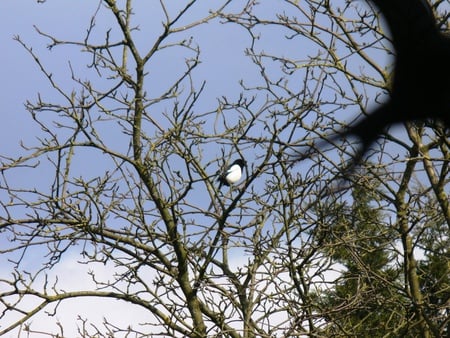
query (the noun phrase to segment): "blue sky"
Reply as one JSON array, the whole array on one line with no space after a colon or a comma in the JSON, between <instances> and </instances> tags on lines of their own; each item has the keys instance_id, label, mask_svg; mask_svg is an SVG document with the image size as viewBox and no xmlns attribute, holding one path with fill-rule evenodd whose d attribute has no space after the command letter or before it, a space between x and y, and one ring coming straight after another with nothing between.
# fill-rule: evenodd
<instances>
[{"instance_id":1,"label":"blue sky","mask_svg":"<svg viewBox=\"0 0 450 338\"><path fill-rule=\"evenodd\" d=\"M21 141L28 146L36 144L36 137L40 136L41 132L25 109L24 104L27 100L35 101L39 95L48 102L57 102L61 99L50 86L31 56L13 37L20 36L21 40L38 54L43 65L49 68L56 81L64 88L70 91L74 84L70 81L68 60L75 70L82 71L87 60L77 47L57 47L50 50L46 48L49 41L37 33L34 26L38 27L41 31L65 40L77 40L82 39L91 17L98 5L98 1L86 0L72 1L50 0L43 4L28 0L1 0L0 5L0 14L1 22L0 43L4 52L0 53L0 75L3 80L0 111L2 119L0 126L0 134L1 154L13 157L23 152L20 146ZM210 31L202 27L187 32L186 38L193 34L201 47L203 64L198 69L199 81L207 76L207 92L201 106L196 109L214 110L217 105L217 98L223 95L236 96L241 92L237 82L244 76L248 77L251 73L249 60L244 57L244 49L249 43L248 38L236 26L226 25L217 30L217 25L209 24ZM113 321L125 323L146 321L148 314L139 317L139 311L132 307L124 313L110 310L116 308L117 300L112 303L106 300L93 301L89 299L78 302L69 302L61 307L63 314L50 319L45 313L32 319L34 329L47 329L56 328L56 321L61 320L65 327L65 335L76 336L74 322L78 312L96 322L100 323L104 315L108 315ZM79 247L72 255L68 255L64 263L52 271L54 277L58 275L65 290L78 290L86 288L91 284L86 274L89 267L77 264ZM148 90L156 96L174 71L178 70L184 56L169 53L154 61L160 63L151 72ZM17 172L9 179L21 186L33 186L49 188L52 180L52 175L46 175L45 168ZM141 30L140 35L142 49L147 48L145 41L154 39L161 29L160 23L163 19L147 20L138 19ZM83 152L84 160L77 165L75 169L84 174L94 170L90 164L96 163L95 168L100 171L98 154ZM22 267L26 269L35 269L42 252L37 248L32 248L28 252L34 259L26 259ZM136 1L136 12L146 14L156 12L149 1ZM114 27L115 23L111 16L98 16L98 27ZM108 279L109 267L95 267L98 277ZM207 7L198 6L196 13L201 17L207 13ZM0 266L4 269L8 266L3 255L0 260ZM0 274L10 274L8 270L2 270ZM147 37L148 32L155 33L151 38ZM17 329L10 334L17 337ZM122 303L120 309L125 310L126 306ZM5 199L5 195L0 194L0 198Z\"/></svg>"}]
</instances>

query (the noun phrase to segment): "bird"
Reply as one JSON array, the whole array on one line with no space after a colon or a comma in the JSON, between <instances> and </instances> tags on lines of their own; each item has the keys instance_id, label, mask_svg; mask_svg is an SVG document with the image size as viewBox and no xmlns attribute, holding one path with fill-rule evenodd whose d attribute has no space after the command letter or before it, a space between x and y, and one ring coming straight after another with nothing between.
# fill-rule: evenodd
<instances>
[{"instance_id":1,"label":"bird","mask_svg":"<svg viewBox=\"0 0 450 338\"><path fill-rule=\"evenodd\" d=\"M219 175L217 179L219 182L219 190L223 185L228 186L232 185L240 180L242 176L242 172L245 165L246 165L246 161L242 159L236 159L234 162L225 169L220 172L219 171Z\"/></svg>"},{"instance_id":2,"label":"bird","mask_svg":"<svg viewBox=\"0 0 450 338\"><path fill-rule=\"evenodd\" d=\"M334 134L319 142L316 149L322 149L328 144L340 139L346 139L350 136L354 136L360 140L360 146L347 166L342 168L344 173L349 173L354 167L360 163L372 144L392 125L405 122L432 120L442 122L445 128L450 129L450 60L450 37L439 30L432 9L426 0L367 0L374 4L385 18L391 34L395 55L393 81L390 93L390 98L383 104L354 124Z\"/></svg>"}]
</instances>

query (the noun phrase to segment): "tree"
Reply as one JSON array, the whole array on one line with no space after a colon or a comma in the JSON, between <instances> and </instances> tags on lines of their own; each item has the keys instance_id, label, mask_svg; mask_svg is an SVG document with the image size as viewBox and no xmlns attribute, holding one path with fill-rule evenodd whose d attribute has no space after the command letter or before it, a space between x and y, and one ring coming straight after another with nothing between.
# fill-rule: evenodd
<instances>
[{"instance_id":1,"label":"tree","mask_svg":"<svg viewBox=\"0 0 450 338\"><path fill-rule=\"evenodd\" d=\"M330 327L325 330L327 336L334 336L343 330L356 337L366 336L381 337L398 330L404 326L403 319L399 314L403 313L401 306L403 300L393 287L387 289L386 285L396 286L400 289L396 282L400 274L398 269L392 269L392 263L397 257L389 254L389 248L396 236L394 230L388 227L380 210L377 206L380 201L375 193L377 182L369 182L369 189L364 185L355 184L352 188L352 202L350 206L345 203L334 203L327 208L323 212L334 215L335 220L329 222L329 227L323 230L324 241L322 247L332 259L343 266L343 272L336 282L334 289L318 296L317 302L322 302L323 307L333 309L340 309L329 313Z\"/></svg>"},{"instance_id":2,"label":"tree","mask_svg":"<svg viewBox=\"0 0 450 338\"><path fill-rule=\"evenodd\" d=\"M83 36L74 41L37 29L37 33L48 41L49 50L82 51L88 57L69 62L69 73L48 67L45 60L22 37L15 38L33 58L52 89L51 98L39 93L37 100L25 104L36 127L36 144L24 144L20 154L2 156L0 232L4 244L0 251L8 260L8 273L0 278L1 335L18 328L29 333L41 331L34 319L46 314L56 324L45 333L51 336L68 336L64 306L87 298L92 305L109 298L108 307L145 315L132 323L116 323L108 310L97 323L82 310L77 313L77 336L265 337L326 336L331 329L335 336L357 335L369 316L373 328L386 319L375 299L366 298L384 288L381 297L399 317L391 322L402 324L390 336L405 334L437 337L448 331L447 281L435 268L449 263L441 254L450 222L448 200L448 142L442 126L428 122L407 125L399 132L390 132L371 149L371 157L346 185L340 187L341 167L357 146L349 140L338 142L296 165L291 160L349 122L348 113L366 114L368 106L388 95L390 71L379 63L379 51L390 53L389 39L380 26L380 14L360 2L281 1L275 13L272 4L225 1L206 4L192 1L183 4L161 1L158 6L128 1L102 0L94 10ZM223 62L211 63L209 44L219 38L205 40L210 32L241 37L245 42L245 69L239 80L214 90L214 81ZM227 190L218 190L216 171L239 156L248 160L243 181ZM86 270L92 285L67 287L62 270L72 256ZM336 317L342 303L335 300L350 289L358 301L346 303L346 318ZM355 221L360 231L346 225L349 210L363 213ZM360 275L364 268L363 282L374 288L352 286L349 277ZM435 12L446 19L445 3L435 2ZM431 245L429 235L438 236L441 244ZM417 255L419 248L425 253L419 265ZM338 232L342 240L335 242L329 239ZM364 253L380 245L373 256ZM357 201L349 207L352 190ZM339 262L350 267L345 272Z\"/></svg>"}]
</instances>

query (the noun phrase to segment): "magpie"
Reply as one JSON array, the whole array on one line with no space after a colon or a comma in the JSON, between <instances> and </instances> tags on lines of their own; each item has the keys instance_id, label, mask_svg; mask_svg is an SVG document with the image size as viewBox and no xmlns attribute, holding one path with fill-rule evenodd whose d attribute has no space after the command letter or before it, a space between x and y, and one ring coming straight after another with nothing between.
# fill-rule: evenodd
<instances>
[{"instance_id":1,"label":"magpie","mask_svg":"<svg viewBox=\"0 0 450 338\"><path fill-rule=\"evenodd\" d=\"M348 173L360 162L371 145L385 130L390 125L409 121L440 120L446 128L450 128L450 80L450 37L439 30L432 10L426 0L368 0L378 8L386 20L392 36L393 45L396 53L394 67L394 77L389 100L357 123L320 142L318 148L324 148L327 143L350 136L355 136L360 140L361 145L348 166L342 170Z\"/></svg>"},{"instance_id":2,"label":"magpie","mask_svg":"<svg viewBox=\"0 0 450 338\"><path fill-rule=\"evenodd\" d=\"M217 179L219 182L219 189L223 186L221 185L229 186L237 182L241 179L243 169L246 164L246 162L242 159L238 159L233 162L233 163L220 173L218 178Z\"/></svg>"}]
</instances>

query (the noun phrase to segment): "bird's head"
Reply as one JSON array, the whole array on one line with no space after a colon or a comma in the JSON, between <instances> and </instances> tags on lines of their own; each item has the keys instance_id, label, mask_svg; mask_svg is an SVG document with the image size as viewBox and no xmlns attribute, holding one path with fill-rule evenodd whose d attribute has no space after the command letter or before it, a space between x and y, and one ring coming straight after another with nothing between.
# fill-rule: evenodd
<instances>
[{"instance_id":1,"label":"bird's head","mask_svg":"<svg viewBox=\"0 0 450 338\"><path fill-rule=\"evenodd\" d=\"M245 165L246 167L246 161L242 159L238 159L234 161L232 165L239 165L242 169Z\"/></svg>"}]
</instances>

